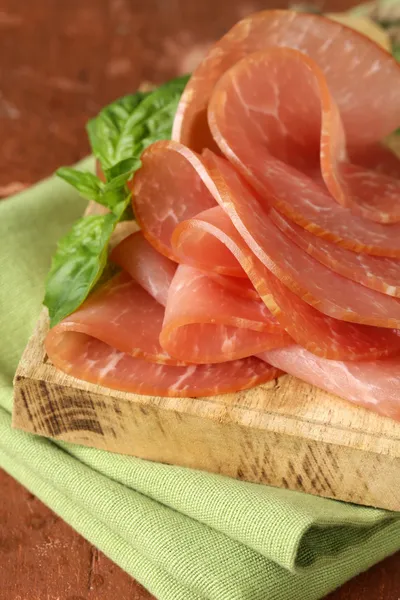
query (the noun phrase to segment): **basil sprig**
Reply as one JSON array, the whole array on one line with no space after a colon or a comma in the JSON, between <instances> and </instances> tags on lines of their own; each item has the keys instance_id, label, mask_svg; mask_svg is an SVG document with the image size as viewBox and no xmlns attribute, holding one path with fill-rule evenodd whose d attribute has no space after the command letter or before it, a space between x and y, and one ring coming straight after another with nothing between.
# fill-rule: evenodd
<instances>
[{"instance_id":1,"label":"basil sprig","mask_svg":"<svg viewBox=\"0 0 400 600\"><path fill-rule=\"evenodd\" d=\"M132 178L134 172L140 168L140 156L143 150L157 140L170 138L173 120L180 97L189 77L184 76L171 81L150 92L141 92L123 97L103 109L87 126L92 152L100 164L105 181L93 174L66 167L58 169L57 175L76 188L84 198L94 201L107 209L106 214L84 216L75 223L70 231L60 240L47 277L44 302L48 309L51 328L79 307L99 280L107 264L109 240L118 222L132 218L130 206L131 192L127 184Z\"/></svg>"}]
</instances>

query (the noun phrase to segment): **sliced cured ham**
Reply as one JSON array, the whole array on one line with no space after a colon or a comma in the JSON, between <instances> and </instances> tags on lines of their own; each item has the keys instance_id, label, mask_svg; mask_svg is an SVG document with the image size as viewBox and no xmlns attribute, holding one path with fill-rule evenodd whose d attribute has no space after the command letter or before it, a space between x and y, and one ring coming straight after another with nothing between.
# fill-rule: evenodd
<instances>
[{"instance_id":1,"label":"sliced cured ham","mask_svg":"<svg viewBox=\"0 0 400 600\"><path fill-rule=\"evenodd\" d=\"M159 321L160 342L166 353L178 361L193 363L210 363L223 362L249 356L257 352L287 344L292 341L259 298L256 292L247 280L240 279L242 285L236 285L230 277L214 275L212 279L201 271L185 266L179 267L176 274L176 264L156 251L143 236L142 232L137 232L124 239L112 252L111 259L124 269L155 299L166 308L162 330Z\"/></svg>"},{"instance_id":2,"label":"sliced cured ham","mask_svg":"<svg viewBox=\"0 0 400 600\"><path fill-rule=\"evenodd\" d=\"M171 250L170 241L173 230L178 223L195 215L199 212L215 205L215 201L207 190L201 178L193 181L192 173L193 169L204 171L202 176L207 177L206 171L198 156L182 145L166 141L161 141L152 145L143 152L141 156L142 168L134 175L133 186L134 190L133 201L133 207L136 218L147 240L163 255L173 260L175 259ZM163 160L164 154L171 146L173 151L168 154L168 161Z\"/></svg>"},{"instance_id":3,"label":"sliced cured ham","mask_svg":"<svg viewBox=\"0 0 400 600\"><path fill-rule=\"evenodd\" d=\"M197 229L203 230L204 234L219 240L226 250L231 252L246 270L255 288L265 303L281 324L294 340L310 351L322 357L341 360L368 360L400 354L400 338L399 331L349 323L325 315L305 302L284 285L250 250L233 225L227 214L219 207L215 207L186 222L181 223L174 232L172 243L177 256L183 261L189 260L196 238L193 234Z\"/></svg>"},{"instance_id":4,"label":"sliced cured ham","mask_svg":"<svg viewBox=\"0 0 400 600\"><path fill-rule=\"evenodd\" d=\"M340 274L367 287L392 296L400 297L400 260L375 256L349 251L337 245L315 236L274 210L270 210L271 218L281 231L307 252L328 267Z\"/></svg>"},{"instance_id":5,"label":"sliced cured ham","mask_svg":"<svg viewBox=\"0 0 400 600\"><path fill-rule=\"evenodd\" d=\"M155 250L155 249L144 237L142 232L138 231L127 237L115 247L109 258L118 265L125 271L145 290L160 304L165 307L167 302L168 292L176 270L177 265L166 257Z\"/></svg>"},{"instance_id":6,"label":"sliced cured ham","mask_svg":"<svg viewBox=\"0 0 400 600\"><path fill-rule=\"evenodd\" d=\"M250 248L266 267L298 296L325 314L338 319L381 327L400 328L400 300L364 287L357 283L339 275L324 266L282 234L269 217L268 208L264 206L227 161L209 152L206 157L208 166L214 164L216 169L210 171L219 194L218 201Z\"/></svg>"},{"instance_id":7,"label":"sliced cured ham","mask_svg":"<svg viewBox=\"0 0 400 600\"><path fill-rule=\"evenodd\" d=\"M220 149L255 181L261 179L273 198L281 193L282 183L275 180L276 161L280 161L308 175L316 173L320 164L323 179L328 189L337 202L374 221L385 223L398 221L400 217L400 181L385 174L349 162L346 149L346 139L339 110L330 92L325 77L314 61L298 51L286 48L277 48L249 55L228 71L217 85L210 101L209 116L211 130ZM247 160L249 149L251 157L258 153L256 164ZM299 92L294 98L292 85Z\"/></svg>"},{"instance_id":8,"label":"sliced cured ham","mask_svg":"<svg viewBox=\"0 0 400 600\"><path fill-rule=\"evenodd\" d=\"M190 266L180 265L171 284L160 340L161 345L170 355L179 360L186 360L193 363L214 363L246 357L261 352L258 348L267 349L290 344L292 340L260 299L252 299L236 294L226 287L222 286L203 272Z\"/></svg>"},{"instance_id":9,"label":"sliced cured ham","mask_svg":"<svg viewBox=\"0 0 400 600\"><path fill-rule=\"evenodd\" d=\"M207 125L207 107L216 83L227 70L248 54L274 47L287 47L296 49L308 55L318 64L327 79L328 85L339 108L348 138L358 146L381 139L395 129L400 121L400 110L398 99L400 92L400 69L396 62L388 53L366 37L341 24L317 15L287 11L273 10L253 14L238 23L214 45L194 73L186 87L179 105L173 128L173 138L200 152L204 147L214 148L214 144Z\"/></svg>"},{"instance_id":10,"label":"sliced cured ham","mask_svg":"<svg viewBox=\"0 0 400 600\"><path fill-rule=\"evenodd\" d=\"M315 233L351 249L384 255L399 252L395 240L382 224L400 220L400 180L381 172L348 162L344 135L340 115L321 74L314 63L296 51L285 49L276 49L249 56L230 69L217 84L210 101L208 113L210 128L220 149L262 195L267 197L275 207L297 223ZM290 86L293 79L301 92L294 98ZM367 164L367 156L353 150L353 154ZM391 155L390 165L397 160ZM392 234L400 231L399 224ZM354 210L360 218L355 219ZM378 233L385 243L379 241Z\"/></svg>"},{"instance_id":11,"label":"sliced cured ham","mask_svg":"<svg viewBox=\"0 0 400 600\"><path fill-rule=\"evenodd\" d=\"M98 286L80 308L48 332L45 343L49 358L60 370L87 381L128 392L166 396L209 396L246 389L278 377L283 370L342 397L400 420L400 403L397 399L400 373L400 161L380 141L400 124L400 67L382 48L339 23L309 14L286 11L267 11L245 18L217 43L191 78L180 103L173 130L175 141L159 141L142 152L142 166L129 182L137 225L119 223L110 246L110 259L123 270L109 281ZM99 164L97 174L105 180Z\"/></svg>"},{"instance_id":12,"label":"sliced cured ham","mask_svg":"<svg viewBox=\"0 0 400 600\"><path fill-rule=\"evenodd\" d=\"M242 296L246 298L259 299L259 295L255 289L253 285L246 275L246 278L239 278L220 275L216 273L211 271L212 272L207 272L208 276L215 280L218 284L226 288L232 292L236 295ZM207 243L207 240L213 240L216 238L205 235L205 243Z\"/></svg>"},{"instance_id":13,"label":"sliced cured ham","mask_svg":"<svg viewBox=\"0 0 400 600\"><path fill-rule=\"evenodd\" d=\"M269 381L281 375L279 370L254 357L213 365L172 366L154 363L123 353L84 333L66 332L64 335L52 338L47 344L49 356L56 367L74 377L110 388L133 393L156 396L188 396L193 397L212 396L222 393L228 393L250 388Z\"/></svg>"},{"instance_id":14,"label":"sliced cured ham","mask_svg":"<svg viewBox=\"0 0 400 600\"><path fill-rule=\"evenodd\" d=\"M400 358L389 358L377 361L357 363L327 360L314 355L300 346L290 346L274 350L265 353L260 356L276 367L306 382L358 405L365 407L393 419L400 420L400 398L399 394L400 376Z\"/></svg>"}]
</instances>

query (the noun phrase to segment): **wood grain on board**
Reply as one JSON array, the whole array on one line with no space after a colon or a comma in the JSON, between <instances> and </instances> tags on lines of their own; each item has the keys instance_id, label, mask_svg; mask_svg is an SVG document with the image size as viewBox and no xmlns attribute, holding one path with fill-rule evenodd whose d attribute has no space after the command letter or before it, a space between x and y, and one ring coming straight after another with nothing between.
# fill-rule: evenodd
<instances>
[{"instance_id":1,"label":"wood grain on board","mask_svg":"<svg viewBox=\"0 0 400 600\"><path fill-rule=\"evenodd\" d=\"M6 196L49 175L61 164L71 164L87 154L88 146L84 129L85 122L109 101L134 89L142 79L158 83L190 68L205 48L239 18L251 11L288 5L285 1L251 0L130 0L38 0L34 3L23 0L0 0L0 118L2 137L0 148L0 196ZM0 470L0 600L149 600L151 595L6 474ZM330 596L328 600L398 600L400 596L400 553L356 578ZM318 3L328 10L345 10L357 0L332 0Z\"/></svg>"}]
</instances>

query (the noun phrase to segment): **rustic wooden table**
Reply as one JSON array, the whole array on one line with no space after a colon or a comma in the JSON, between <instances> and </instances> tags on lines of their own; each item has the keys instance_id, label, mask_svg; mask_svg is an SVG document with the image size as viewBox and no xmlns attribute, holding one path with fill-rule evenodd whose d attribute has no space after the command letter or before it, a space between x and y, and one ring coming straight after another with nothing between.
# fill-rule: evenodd
<instances>
[{"instance_id":1,"label":"rustic wooden table","mask_svg":"<svg viewBox=\"0 0 400 600\"><path fill-rule=\"evenodd\" d=\"M286 2L270 2L266 0L70 0L36 0L0 0L0 116L2 140L0 148L0 196L6 196L50 174L59 165L72 163L89 152L84 127L86 120L112 99L135 89L142 80L160 82L174 75L191 69L206 46L242 16L262 8L284 6ZM0 470L0 600L147 600L153 597L136 582L81 537L32 495ZM400 553L356 578L329 596L329 600L400 600ZM343 10L356 3L349 0L332 0L325 3L326 10Z\"/></svg>"}]
</instances>

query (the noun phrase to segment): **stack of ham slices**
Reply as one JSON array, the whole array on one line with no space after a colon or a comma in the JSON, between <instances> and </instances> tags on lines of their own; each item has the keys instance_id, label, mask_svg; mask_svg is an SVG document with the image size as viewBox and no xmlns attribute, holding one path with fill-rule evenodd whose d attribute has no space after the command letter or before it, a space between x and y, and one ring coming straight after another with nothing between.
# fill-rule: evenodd
<instances>
[{"instance_id":1,"label":"stack of ham slices","mask_svg":"<svg viewBox=\"0 0 400 600\"><path fill-rule=\"evenodd\" d=\"M133 179L133 208L141 230L124 239L111 253L111 260L123 270L100 288L74 313L50 331L45 342L48 355L56 367L79 378L124 391L163 396L204 396L241 390L267 382L285 372L356 403L400 420L400 162L380 141L400 125L400 67L388 53L365 36L323 17L287 11L267 11L245 18L215 44L191 78L183 94L174 123L173 141L159 141L142 154L142 166Z\"/></svg>"}]
</instances>

